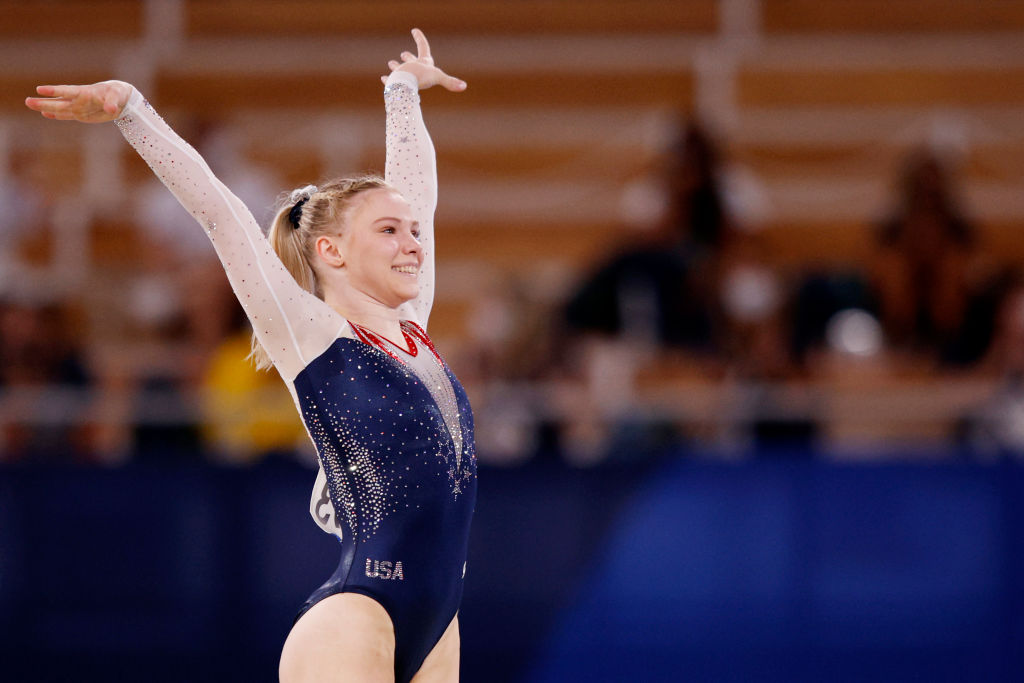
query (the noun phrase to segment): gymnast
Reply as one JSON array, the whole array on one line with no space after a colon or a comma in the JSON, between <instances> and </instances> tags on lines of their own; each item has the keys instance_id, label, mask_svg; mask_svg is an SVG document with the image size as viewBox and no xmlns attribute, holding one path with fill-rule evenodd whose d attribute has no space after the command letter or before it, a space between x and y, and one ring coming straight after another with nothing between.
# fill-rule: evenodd
<instances>
[{"instance_id":1,"label":"gymnast","mask_svg":"<svg viewBox=\"0 0 1024 683\"><path fill-rule=\"evenodd\" d=\"M320 466L309 509L317 524L340 539L342 560L334 574L303 606L283 647L278 674L285 683L312 681L388 681L424 683L458 680L460 644L457 615L462 593L469 530L477 492L472 413L464 390L434 346L426 330L434 292L433 216L437 199L435 154L420 112L419 91L436 85L462 92L467 84L435 67L425 35L414 28L417 56L404 51L384 79L387 157L384 177L349 177L295 190L282 202L266 236L247 208L215 177L203 159L164 122L136 89L121 80L84 85L41 85L25 105L50 119L96 123L114 121L123 135L207 233L254 330L253 357L258 367L275 367L289 389L318 454Z\"/></svg>"}]
</instances>

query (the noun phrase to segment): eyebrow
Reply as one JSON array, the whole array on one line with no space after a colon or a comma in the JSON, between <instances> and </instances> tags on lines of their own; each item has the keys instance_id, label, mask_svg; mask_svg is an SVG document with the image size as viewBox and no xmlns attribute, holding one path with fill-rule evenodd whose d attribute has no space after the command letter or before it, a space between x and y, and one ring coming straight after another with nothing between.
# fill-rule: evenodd
<instances>
[{"instance_id":1,"label":"eyebrow","mask_svg":"<svg viewBox=\"0 0 1024 683\"><path fill-rule=\"evenodd\" d=\"M395 217L382 217L377 219L372 223L375 224L384 221L390 221L400 223L402 223L402 219ZM419 221L413 220L411 224L415 227L419 227Z\"/></svg>"}]
</instances>

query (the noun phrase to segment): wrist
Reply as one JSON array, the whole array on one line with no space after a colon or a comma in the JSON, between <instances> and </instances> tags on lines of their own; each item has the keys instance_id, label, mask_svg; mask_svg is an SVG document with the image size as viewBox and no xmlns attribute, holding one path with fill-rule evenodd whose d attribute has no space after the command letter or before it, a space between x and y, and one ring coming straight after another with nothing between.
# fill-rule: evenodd
<instances>
[{"instance_id":1,"label":"wrist","mask_svg":"<svg viewBox=\"0 0 1024 683\"><path fill-rule=\"evenodd\" d=\"M410 71L404 70L400 67L389 75L386 82L386 86L399 83L406 85L414 90L419 90L419 81L416 75Z\"/></svg>"},{"instance_id":2,"label":"wrist","mask_svg":"<svg viewBox=\"0 0 1024 683\"><path fill-rule=\"evenodd\" d=\"M115 119L120 120L129 114L131 110L140 107L145 101L143 96L135 87L127 83L123 83L128 89L128 94L124 104Z\"/></svg>"}]
</instances>

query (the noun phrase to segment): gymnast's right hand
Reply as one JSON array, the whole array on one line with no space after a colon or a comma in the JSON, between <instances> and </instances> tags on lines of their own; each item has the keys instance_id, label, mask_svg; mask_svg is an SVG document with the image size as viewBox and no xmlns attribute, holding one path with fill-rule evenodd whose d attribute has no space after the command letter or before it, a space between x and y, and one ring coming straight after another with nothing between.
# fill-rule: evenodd
<instances>
[{"instance_id":1,"label":"gymnast's right hand","mask_svg":"<svg viewBox=\"0 0 1024 683\"><path fill-rule=\"evenodd\" d=\"M42 97L28 97L25 101L26 107L41 113L43 117L56 120L74 120L87 123L100 123L114 120L120 115L127 103L132 91L132 86L126 82L111 80L88 85L47 85L37 86L36 91Z\"/></svg>"}]
</instances>

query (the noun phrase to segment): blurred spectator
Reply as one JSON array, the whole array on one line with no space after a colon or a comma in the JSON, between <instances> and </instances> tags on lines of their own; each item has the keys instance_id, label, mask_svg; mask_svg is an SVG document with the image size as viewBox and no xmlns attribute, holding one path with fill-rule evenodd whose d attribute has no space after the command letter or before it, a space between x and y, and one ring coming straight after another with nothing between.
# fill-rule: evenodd
<instances>
[{"instance_id":1,"label":"blurred spectator","mask_svg":"<svg viewBox=\"0 0 1024 683\"><path fill-rule=\"evenodd\" d=\"M695 121L683 125L661 169L666 202L654 230L646 232L643 241L615 254L575 292L566 308L566 323L576 333L595 333L572 346L579 365L578 374L589 387L589 401L571 400L565 432L587 449L609 437L620 446L630 442L635 450L647 444L653 452L680 437L676 424L652 421L641 426L629 415L636 381L659 384L667 378L721 377L723 372L743 385L788 379L794 368L789 346L788 299L785 284L766 254L758 228L764 203L759 189L737 169L725 170L712 137ZM791 425L783 418L760 419L757 406L738 417L735 427L757 440L803 438L814 430L808 424ZM620 425L608 424L607 415L616 415L624 421Z\"/></svg>"},{"instance_id":2,"label":"blurred spectator","mask_svg":"<svg viewBox=\"0 0 1024 683\"><path fill-rule=\"evenodd\" d=\"M981 369L998 377L1024 379L1024 273L1018 270L1007 273L1002 279L995 321L993 341Z\"/></svg>"},{"instance_id":3,"label":"blurred spectator","mask_svg":"<svg viewBox=\"0 0 1024 683\"><path fill-rule=\"evenodd\" d=\"M203 384L208 361L232 330L233 321L239 314L237 304L219 264L213 261L205 261L167 280L173 289L154 286L146 305L136 302L133 334L142 347L159 356L160 360L151 360L135 368L136 389L145 400L137 403L132 439L137 452L153 458L194 459L205 456L200 426L201 414L195 398ZM174 297L173 306L160 302L169 295Z\"/></svg>"},{"instance_id":4,"label":"blurred spectator","mask_svg":"<svg viewBox=\"0 0 1024 683\"><path fill-rule=\"evenodd\" d=\"M1016 272L1006 277L997 311L994 338L989 352L981 366L985 373L993 375L998 381L994 395L976 412L965 420L967 442L976 452L985 453L1007 454L1018 457L1024 456L1024 274Z\"/></svg>"},{"instance_id":5,"label":"blurred spectator","mask_svg":"<svg viewBox=\"0 0 1024 683\"><path fill-rule=\"evenodd\" d=\"M687 123L670 149L663 170L667 204L658 226L635 243L613 255L590 276L569 299L565 314L570 330L622 336L638 341L705 352L711 350L713 339L711 302L718 256L730 230L724 206L718 168L718 155L709 135L697 123Z\"/></svg>"},{"instance_id":6,"label":"blurred spectator","mask_svg":"<svg viewBox=\"0 0 1024 683\"><path fill-rule=\"evenodd\" d=\"M235 305L236 313L231 331L212 353L201 379L202 435L207 451L218 460L239 464L257 461L271 454L291 456L298 452L309 452L309 440L291 397L275 372L257 371L249 359L252 332L240 306Z\"/></svg>"},{"instance_id":7,"label":"blurred spectator","mask_svg":"<svg viewBox=\"0 0 1024 683\"><path fill-rule=\"evenodd\" d=\"M878 253L873 261L874 281L878 294L880 316L888 342L895 348L930 357L944 365L961 366L970 364L981 358L991 338L991 310L986 310L980 290L972 279L972 270L976 257L976 241L973 227L965 218L952 188L948 170L937 155L929 150L917 150L906 159L900 182L897 206L892 216L882 224L877 235Z\"/></svg>"},{"instance_id":8,"label":"blurred spectator","mask_svg":"<svg viewBox=\"0 0 1024 683\"><path fill-rule=\"evenodd\" d=\"M87 413L88 397L86 391L92 384L79 344L80 336L73 333L68 310L56 304L41 304L8 298L0 303L0 390L3 396L0 414L0 451L4 460L51 459L78 461L91 459L92 451Z\"/></svg>"},{"instance_id":9,"label":"blurred spectator","mask_svg":"<svg viewBox=\"0 0 1024 683\"><path fill-rule=\"evenodd\" d=\"M711 135L698 123L691 120L683 125L679 136L670 148L665 171L668 199L666 222L670 229L696 249L714 251L723 245L731 227L722 186L721 158Z\"/></svg>"}]
</instances>

